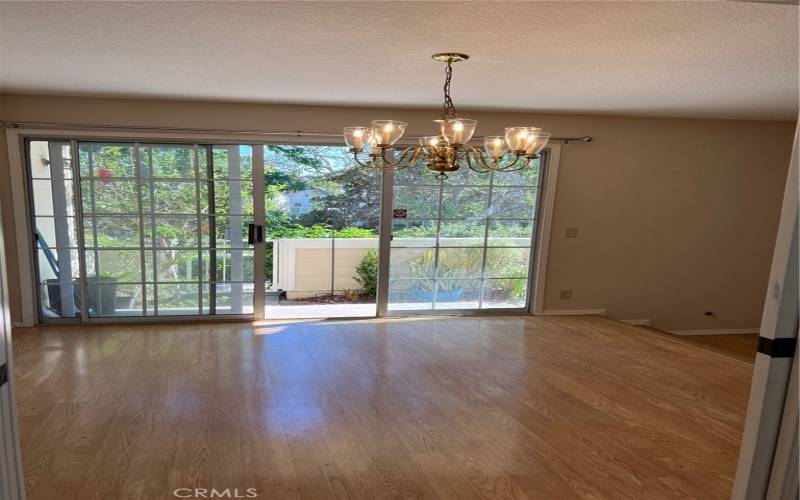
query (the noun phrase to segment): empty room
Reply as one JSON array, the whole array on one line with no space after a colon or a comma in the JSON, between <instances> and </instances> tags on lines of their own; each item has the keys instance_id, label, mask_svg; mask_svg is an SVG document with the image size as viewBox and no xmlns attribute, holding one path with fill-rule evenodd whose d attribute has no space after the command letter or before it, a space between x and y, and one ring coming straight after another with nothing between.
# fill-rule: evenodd
<instances>
[{"instance_id":1,"label":"empty room","mask_svg":"<svg viewBox=\"0 0 800 500\"><path fill-rule=\"evenodd\" d=\"M797 1L129 1L1 1L0 17L0 500L340 499L747 500L798 499L798 49L800 17Z\"/></svg>"}]
</instances>

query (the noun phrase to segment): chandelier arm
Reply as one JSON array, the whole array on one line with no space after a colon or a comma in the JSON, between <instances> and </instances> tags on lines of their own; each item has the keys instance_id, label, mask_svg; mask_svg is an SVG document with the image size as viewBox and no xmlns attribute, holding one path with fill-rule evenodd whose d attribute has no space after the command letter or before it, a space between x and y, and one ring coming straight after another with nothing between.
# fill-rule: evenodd
<instances>
[{"instance_id":1,"label":"chandelier arm","mask_svg":"<svg viewBox=\"0 0 800 500\"><path fill-rule=\"evenodd\" d=\"M486 159L483 153L479 148L470 145L470 149L473 153L476 158L476 162L478 162L481 167L485 169L484 173L488 171L498 171L497 164L498 164L497 160L491 160L491 164L487 163Z\"/></svg>"},{"instance_id":2,"label":"chandelier arm","mask_svg":"<svg viewBox=\"0 0 800 500\"><path fill-rule=\"evenodd\" d=\"M478 168L478 166L474 165L472 159L473 153L476 157L476 163L478 163L477 157L478 153L475 148L469 147L465 150L464 155L466 159L467 166L472 170L477 173L486 173L488 170Z\"/></svg>"},{"instance_id":3,"label":"chandelier arm","mask_svg":"<svg viewBox=\"0 0 800 500\"><path fill-rule=\"evenodd\" d=\"M497 171L501 172L514 172L523 170L529 166L531 159L527 157L524 157L524 159L521 165L514 168L509 168L514 165L513 163L507 167L501 169Z\"/></svg>"},{"instance_id":4,"label":"chandelier arm","mask_svg":"<svg viewBox=\"0 0 800 500\"><path fill-rule=\"evenodd\" d=\"M362 162L359 158L357 152L354 152L353 155L354 161L360 166L367 168L380 168L380 164L379 166L375 161L373 157L370 162L366 163Z\"/></svg>"},{"instance_id":5,"label":"chandelier arm","mask_svg":"<svg viewBox=\"0 0 800 500\"><path fill-rule=\"evenodd\" d=\"M380 157L383 162L383 168L402 169L407 168L414 164L416 157L419 153L420 147L411 146L411 147L406 148L400 152L398 161L392 162L386 158L386 153L389 148L382 148ZM408 153L411 153L411 157L407 159Z\"/></svg>"},{"instance_id":6,"label":"chandelier arm","mask_svg":"<svg viewBox=\"0 0 800 500\"><path fill-rule=\"evenodd\" d=\"M505 171L512 168L518 163L520 158L522 157L520 153L518 152L519 153L515 153L515 157L513 161L510 163L504 166L499 166L499 161L495 163L495 167L494 170L499 171Z\"/></svg>"}]
</instances>

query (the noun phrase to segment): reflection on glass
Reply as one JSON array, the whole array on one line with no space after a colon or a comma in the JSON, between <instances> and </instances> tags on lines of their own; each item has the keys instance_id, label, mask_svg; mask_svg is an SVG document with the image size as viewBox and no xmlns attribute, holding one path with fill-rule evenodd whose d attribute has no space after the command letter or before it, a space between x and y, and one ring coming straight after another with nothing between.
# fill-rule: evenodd
<instances>
[{"instance_id":1,"label":"reflection on glass","mask_svg":"<svg viewBox=\"0 0 800 500\"><path fill-rule=\"evenodd\" d=\"M530 252L530 248L488 248L486 251L486 268L484 273L484 277L491 278L526 278L528 274Z\"/></svg>"},{"instance_id":2,"label":"reflection on glass","mask_svg":"<svg viewBox=\"0 0 800 500\"><path fill-rule=\"evenodd\" d=\"M407 218L418 219L428 219L437 217L438 213L438 198L439 188L436 186L405 186L397 185L394 190L394 202L393 207L396 209L405 209L407 212Z\"/></svg>"},{"instance_id":3,"label":"reflection on glass","mask_svg":"<svg viewBox=\"0 0 800 500\"><path fill-rule=\"evenodd\" d=\"M40 217L35 217L35 227L39 234L40 244L40 248L44 246L55 246L57 238L56 233L58 229L62 246L69 247L78 247L78 243L76 221L74 217L54 217L50 216Z\"/></svg>"},{"instance_id":4,"label":"reflection on glass","mask_svg":"<svg viewBox=\"0 0 800 500\"><path fill-rule=\"evenodd\" d=\"M228 145L213 146L213 159L214 179L227 180L241 179L242 180L252 180L252 146Z\"/></svg>"},{"instance_id":5,"label":"reflection on glass","mask_svg":"<svg viewBox=\"0 0 800 500\"><path fill-rule=\"evenodd\" d=\"M470 247L483 246L484 242L486 220L482 219L477 220L463 221L442 221L439 230L439 245L445 247Z\"/></svg>"},{"instance_id":6,"label":"reflection on glass","mask_svg":"<svg viewBox=\"0 0 800 500\"><path fill-rule=\"evenodd\" d=\"M102 180L114 177L134 177L136 173L134 161L134 147L130 144L118 144L81 142L78 149L81 168L80 174L82 178L94 177Z\"/></svg>"},{"instance_id":7,"label":"reflection on glass","mask_svg":"<svg viewBox=\"0 0 800 500\"><path fill-rule=\"evenodd\" d=\"M80 284L79 280L78 233L74 193L71 143L60 141L29 141L28 146L28 163L31 179L30 185L36 247L35 258L37 264L38 284L40 295L40 316L45 319L57 317L74 318L80 314Z\"/></svg>"},{"instance_id":8,"label":"reflection on glass","mask_svg":"<svg viewBox=\"0 0 800 500\"><path fill-rule=\"evenodd\" d=\"M480 280L475 279L469 280L440 279L436 281L435 303L434 309L474 309L479 306L480 294Z\"/></svg>"},{"instance_id":9,"label":"reflection on glass","mask_svg":"<svg viewBox=\"0 0 800 500\"><path fill-rule=\"evenodd\" d=\"M432 300L433 289L435 281L431 280L408 279L406 280L391 280L389 288L389 301L388 306L389 310L417 310L432 309L433 305Z\"/></svg>"},{"instance_id":10,"label":"reflection on glass","mask_svg":"<svg viewBox=\"0 0 800 500\"><path fill-rule=\"evenodd\" d=\"M179 217L151 216L145 218L145 244L157 248L188 247L197 247L198 230L197 226L198 222L197 217L193 215Z\"/></svg>"},{"instance_id":11,"label":"reflection on glass","mask_svg":"<svg viewBox=\"0 0 800 500\"><path fill-rule=\"evenodd\" d=\"M87 255L91 255L95 258L91 260L87 260L87 280L91 281L95 281L99 278L113 278L123 282L142 282L141 256L140 249L96 249L91 251L87 251Z\"/></svg>"},{"instance_id":12,"label":"reflection on glass","mask_svg":"<svg viewBox=\"0 0 800 500\"><path fill-rule=\"evenodd\" d=\"M254 266L253 265L254 253L253 249L218 249L204 252L204 259L205 267L212 267L211 258L215 261L214 266L215 268L214 279L219 282L238 281L248 281L252 282L254 278Z\"/></svg>"},{"instance_id":13,"label":"reflection on glass","mask_svg":"<svg viewBox=\"0 0 800 500\"><path fill-rule=\"evenodd\" d=\"M198 281L200 271L197 250L170 249L168 250L156 250L156 261L155 280L160 283L165 282L188 281Z\"/></svg>"},{"instance_id":14,"label":"reflection on glass","mask_svg":"<svg viewBox=\"0 0 800 500\"><path fill-rule=\"evenodd\" d=\"M140 221L138 216L98 216L96 217L84 216L84 225L86 229L84 239L84 243L87 248L100 247L100 248L129 247L139 247L141 238L140 229ZM145 233L146 242L149 234ZM97 239L95 240L95 231Z\"/></svg>"},{"instance_id":15,"label":"reflection on glass","mask_svg":"<svg viewBox=\"0 0 800 500\"><path fill-rule=\"evenodd\" d=\"M229 283L218 283L214 285L215 297L215 314L248 314L253 312L253 284L251 280L250 282L238 283L233 282Z\"/></svg>"},{"instance_id":16,"label":"reflection on glass","mask_svg":"<svg viewBox=\"0 0 800 500\"><path fill-rule=\"evenodd\" d=\"M101 179L97 180L81 180L82 209L84 214L137 214L139 210L138 193L138 183L134 180L126 180L114 179L106 180Z\"/></svg>"},{"instance_id":17,"label":"reflection on glass","mask_svg":"<svg viewBox=\"0 0 800 500\"><path fill-rule=\"evenodd\" d=\"M198 201L201 213L207 212L208 202L198 197L197 183L193 181L150 181L143 184L143 203L145 211L160 214L182 214L189 215L196 214Z\"/></svg>"},{"instance_id":18,"label":"reflection on glass","mask_svg":"<svg viewBox=\"0 0 800 500\"><path fill-rule=\"evenodd\" d=\"M163 284L159 283L154 293L157 293L157 315L195 315L200 314L200 293L201 287L200 283ZM148 303L152 305L153 296L154 295L148 294ZM204 296L207 297L207 292L208 286L204 284Z\"/></svg>"},{"instance_id":19,"label":"reflection on glass","mask_svg":"<svg viewBox=\"0 0 800 500\"><path fill-rule=\"evenodd\" d=\"M87 283L87 300L89 317L132 316L139 316L143 314L142 305L142 284L127 284L119 283L113 278L102 277L98 282L95 278Z\"/></svg>"},{"instance_id":20,"label":"reflection on glass","mask_svg":"<svg viewBox=\"0 0 800 500\"><path fill-rule=\"evenodd\" d=\"M482 304L482 308L520 308L525 306L527 294L527 279L489 279L484 281Z\"/></svg>"},{"instance_id":21,"label":"reflection on glass","mask_svg":"<svg viewBox=\"0 0 800 500\"><path fill-rule=\"evenodd\" d=\"M213 185L215 205L217 213L224 213L232 216L239 215L252 215L254 210L253 205L253 187L252 182L240 181L214 181ZM207 196L207 184L204 183L201 189L201 196Z\"/></svg>"},{"instance_id":22,"label":"reflection on glass","mask_svg":"<svg viewBox=\"0 0 800 500\"><path fill-rule=\"evenodd\" d=\"M469 219L476 220L486 217L486 207L488 199L488 190L481 187L444 186L442 190L442 209L441 218L446 219Z\"/></svg>"},{"instance_id":23,"label":"reflection on glass","mask_svg":"<svg viewBox=\"0 0 800 500\"><path fill-rule=\"evenodd\" d=\"M498 218L533 219L536 205L536 200L537 192L534 188L496 188L493 193L492 202L490 209L491 217Z\"/></svg>"},{"instance_id":24,"label":"reflection on glass","mask_svg":"<svg viewBox=\"0 0 800 500\"><path fill-rule=\"evenodd\" d=\"M439 279L480 277L483 260L483 255L484 249L482 248L440 248L438 251L438 261L436 269L436 277Z\"/></svg>"},{"instance_id":25,"label":"reflection on glass","mask_svg":"<svg viewBox=\"0 0 800 500\"><path fill-rule=\"evenodd\" d=\"M443 182L433 182L418 173L397 173L395 181L406 185L395 186L396 195L394 208L408 208L397 204L399 200L418 211L421 204L425 214L434 214L432 207L441 206L438 216L427 215L423 223L413 220L394 219L390 269L393 280L390 280L389 309L437 309L524 308L527 303L527 288L532 240L535 233L535 217L541 160L536 159L533 166L523 171L479 174L463 169L451 174ZM420 281L419 286L410 286L410 280ZM392 304L392 300L403 301L400 306ZM412 236L420 236L422 244L414 240ZM428 190L428 197L423 198L423 190ZM427 249L412 247L424 245Z\"/></svg>"},{"instance_id":26,"label":"reflection on glass","mask_svg":"<svg viewBox=\"0 0 800 500\"><path fill-rule=\"evenodd\" d=\"M216 246L219 248L241 248L247 245L247 231L248 225L254 222L252 217L231 217L218 215L213 218L214 230L216 234Z\"/></svg>"},{"instance_id":27,"label":"reflection on glass","mask_svg":"<svg viewBox=\"0 0 800 500\"><path fill-rule=\"evenodd\" d=\"M436 250L431 248L396 248L392 250L392 260L390 264L390 278L413 278L418 279L433 278L435 273L435 260Z\"/></svg>"},{"instance_id":28,"label":"reflection on glass","mask_svg":"<svg viewBox=\"0 0 800 500\"><path fill-rule=\"evenodd\" d=\"M394 219L392 229L392 239L391 243L392 247L434 247L436 243L437 225L437 221L433 220L422 220Z\"/></svg>"},{"instance_id":29,"label":"reflection on glass","mask_svg":"<svg viewBox=\"0 0 800 500\"><path fill-rule=\"evenodd\" d=\"M489 222L488 239L487 246L494 247L505 246L526 247L530 246L534 223L530 220L494 220Z\"/></svg>"},{"instance_id":30,"label":"reflection on glass","mask_svg":"<svg viewBox=\"0 0 800 500\"><path fill-rule=\"evenodd\" d=\"M142 160L146 166L144 170L146 176L168 178L182 178L195 179L195 162L202 164L195 157L195 145L147 145L141 149L141 153L146 157ZM147 165L146 159L149 154L150 160L149 165ZM205 152L205 148L198 148L199 151Z\"/></svg>"}]
</instances>

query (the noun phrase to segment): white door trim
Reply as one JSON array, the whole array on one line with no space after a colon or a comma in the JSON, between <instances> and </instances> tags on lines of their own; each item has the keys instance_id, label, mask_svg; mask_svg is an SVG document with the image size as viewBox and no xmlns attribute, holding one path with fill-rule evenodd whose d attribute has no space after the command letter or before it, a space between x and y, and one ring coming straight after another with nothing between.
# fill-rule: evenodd
<instances>
[{"instance_id":1,"label":"white door trim","mask_svg":"<svg viewBox=\"0 0 800 500\"><path fill-rule=\"evenodd\" d=\"M25 169L26 162L23 156L24 145L22 131L17 129L6 129L6 138L12 195L13 217L16 236L17 258L17 267L19 275L18 285L21 302L21 317L14 323L19 326L32 326L37 322L36 302L36 291L33 286L36 281L32 258L31 244L33 240L29 207L27 199L28 188L27 175Z\"/></svg>"},{"instance_id":2,"label":"white door trim","mask_svg":"<svg viewBox=\"0 0 800 500\"><path fill-rule=\"evenodd\" d=\"M547 314L544 309L544 303L546 284L546 275L548 262L550 242L552 231L552 221L554 209L561 150L562 144L550 144L548 148L543 191L543 198L540 203L539 212L537 219L538 233L535 243L535 253L536 259L534 267L534 288L531 300L532 306L531 310L532 314Z\"/></svg>"}]
</instances>

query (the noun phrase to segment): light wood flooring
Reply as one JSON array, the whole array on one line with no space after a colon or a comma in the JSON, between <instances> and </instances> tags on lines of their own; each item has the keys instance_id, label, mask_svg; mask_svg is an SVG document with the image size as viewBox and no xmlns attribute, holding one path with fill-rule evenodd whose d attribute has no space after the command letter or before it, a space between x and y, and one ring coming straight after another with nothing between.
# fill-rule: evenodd
<instances>
[{"instance_id":1,"label":"light wood flooring","mask_svg":"<svg viewBox=\"0 0 800 500\"><path fill-rule=\"evenodd\" d=\"M751 334L730 334L708 335L697 335L679 336L668 334L678 341L693 345L721 354L727 355L739 360L751 363L754 363L757 351L758 339L759 335L756 333Z\"/></svg>"},{"instance_id":2,"label":"light wood flooring","mask_svg":"<svg viewBox=\"0 0 800 500\"><path fill-rule=\"evenodd\" d=\"M14 332L16 392L28 500L106 499L174 499L177 488L216 489L244 495L248 487L257 489L258 499L413 498L450 499L728 499L732 485L752 372L751 364L600 317L487 317L481 318L426 318L258 325L246 323L38 328Z\"/></svg>"}]
</instances>

